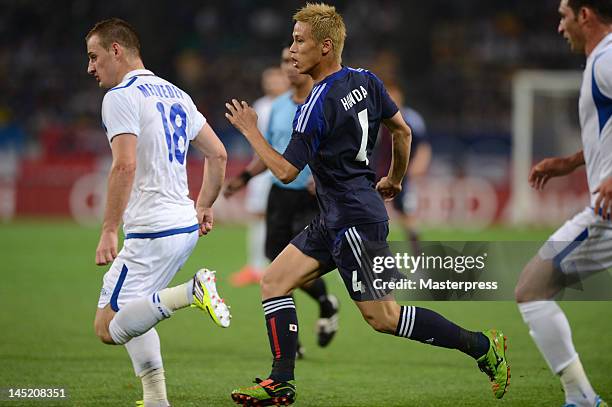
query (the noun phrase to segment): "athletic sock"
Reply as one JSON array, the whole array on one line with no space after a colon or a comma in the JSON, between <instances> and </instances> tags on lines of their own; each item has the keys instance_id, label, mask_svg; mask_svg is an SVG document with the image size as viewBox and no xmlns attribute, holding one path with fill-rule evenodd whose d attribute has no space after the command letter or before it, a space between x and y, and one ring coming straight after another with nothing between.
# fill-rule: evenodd
<instances>
[{"instance_id":1,"label":"athletic sock","mask_svg":"<svg viewBox=\"0 0 612 407\"><path fill-rule=\"evenodd\" d=\"M555 374L559 374L566 396L566 403L579 406L586 405L593 406L596 395L585 373L574 347L569 323L564 313L555 301L533 301L518 304L519 309L530 330L530 334L550 368Z\"/></svg>"},{"instance_id":2,"label":"athletic sock","mask_svg":"<svg viewBox=\"0 0 612 407\"><path fill-rule=\"evenodd\" d=\"M309 285L305 287L299 287L319 304L320 318L329 318L334 312L334 308L332 303L328 300L327 293L326 284L322 278L317 278Z\"/></svg>"},{"instance_id":3,"label":"athletic sock","mask_svg":"<svg viewBox=\"0 0 612 407\"><path fill-rule=\"evenodd\" d=\"M273 360L272 370L269 377L274 380L286 382L294 379L294 371L298 337L298 324L296 311L294 302L292 296L283 296L267 299L262 302L265 316L268 334Z\"/></svg>"},{"instance_id":4,"label":"athletic sock","mask_svg":"<svg viewBox=\"0 0 612 407\"><path fill-rule=\"evenodd\" d=\"M167 398L164 369L159 367L158 369L154 369L141 376L141 380L143 388L143 395L144 407L168 407L169 405Z\"/></svg>"},{"instance_id":5,"label":"athletic sock","mask_svg":"<svg viewBox=\"0 0 612 407\"><path fill-rule=\"evenodd\" d=\"M400 306L400 316L395 334L397 336L404 337L432 345L442 347L460 350L462 352L467 354L475 359L479 358L487 352L489 348L489 340L482 332L474 332L463 329L435 312L425 308L410 306Z\"/></svg>"},{"instance_id":6,"label":"athletic sock","mask_svg":"<svg viewBox=\"0 0 612 407\"><path fill-rule=\"evenodd\" d=\"M125 346L132 362L135 374L140 377L150 371L150 370L162 368L163 366L160 348L160 340L155 328L153 328L145 333L128 341Z\"/></svg>"},{"instance_id":7,"label":"athletic sock","mask_svg":"<svg viewBox=\"0 0 612 407\"><path fill-rule=\"evenodd\" d=\"M579 358L577 358L561 372L560 377L565 393L566 404L574 404L577 406L586 406L590 407L594 405L595 401L596 395L584 371L583 367Z\"/></svg>"},{"instance_id":8,"label":"athletic sock","mask_svg":"<svg viewBox=\"0 0 612 407\"><path fill-rule=\"evenodd\" d=\"M159 322L164 319L168 318L172 315L172 311L162 304L157 293L137 299L130 302L120 309L111 321L109 325L109 332L115 344L124 344L133 338L141 335L148 331Z\"/></svg>"},{"instance_id":9,"label":"athletic sock","mask_svg":"<svg viewBox=\"0 0 612 407\"><path fill-rule=\"evenodd\" d=\"M167 398L164 373L160 347L159 337L155 329L154 327L145 333L128 341L125 346L133 365L136 376L141 378L143 389L143 396L146 407L165 407L169 405Z\"/></svg>"},{"instance_id":10,"label":"athletic sock","mask_svg":"<svg viewBox=\"0 0 612 407\"><path fill-rule=\"evenodd\" d=\"M160 301L162 304L172 312L187 307L193 303L193 278L188 281L180 285L164 289L158 292Z\"/></svg>"},{"instance_id":11,"label":"athletic sock","mask_svg":"<svg viewBox=\"0 0 612 407\"><path fill-rule=\"evenodd\" d=\"M547 363L554 373L558 374L578 357L572 341L570 326L565 315L555 301L533 301L518 304L518 306L524 320L530 328L529 332Z\"/></svg>"}]
</instances>

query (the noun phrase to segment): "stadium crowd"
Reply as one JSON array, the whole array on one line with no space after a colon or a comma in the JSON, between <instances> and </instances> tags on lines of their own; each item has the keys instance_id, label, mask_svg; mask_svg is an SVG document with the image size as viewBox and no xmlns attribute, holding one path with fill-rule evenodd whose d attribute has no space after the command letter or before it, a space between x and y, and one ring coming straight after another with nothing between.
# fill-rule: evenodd
<instances>
[{"instance_id":1,"label":"stadium crowd","mask_svg":"<svg viewBox=\"0 0 612 407\"><path fill-rule=\"evenodd\" d=\"M262 70L277 63L277 49L289 41L290 16L303 2L243 1L210 2L182 1L180 8L170 2L159 2L144 9L141 3L130 1L118 2L65 1L5 1L0 18L0 119L0 151L11 150L30 157L109 154L100 123L99 108L103 92L93 87L87 76L84 34L92 21L114 15L131 20L143 37L143 42L157 44L145 50L144 59L153 71L173 81L190 93L218 132L233 158L249 156L250 151L223 117L223 102L232 94L252 101L260 96L259 78ZM456 2L436 0L426 2L345 0L333 2L345 16L350 31L344 58L347 64L370 68L387 82L397 82L406 89L407 103L417 108L428 121L434 149L440 158L454 145L448 138L470 143L472 139L493 138L500 140L495 151L510 152L511 75L519 68L576 68L581 64L568 55L562 38L554 33L558 18L549 11L557 5L557 0L539 1L513 0L502 3L479 0Z\"/></svg>"}]
</instances>

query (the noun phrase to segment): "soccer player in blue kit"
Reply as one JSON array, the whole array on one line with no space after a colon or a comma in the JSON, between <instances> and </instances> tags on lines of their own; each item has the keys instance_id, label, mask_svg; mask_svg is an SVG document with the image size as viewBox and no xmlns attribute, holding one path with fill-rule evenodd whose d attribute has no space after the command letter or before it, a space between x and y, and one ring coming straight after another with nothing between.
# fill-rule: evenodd
<instances>
[{"instance_id":1,"label":"soccer player in blue kit","mask_svg":"<svg viewBox=\"0 0 612 407\"><path fill-rule=\"evenodd\" d=\"M270 191L267 197L265 253L270 262L277 257L292 239L302 231L319 212L317 201L312 190L312 178L310 168L306 166L292 182L286 184L273 177ZM275 150L281 153L285 151L293 133L292 121L299 105L303 103L313 87L312 79L309 75L299 74L292 61L288 46L282 49L281 60L281 69L289 80L291 90L275 98L272 105L265 135L266 139ZM317 341L319 346L324 347L328 346L338 330L338 320L339 302L334 295L328 294L326 284L322 278L318 278L301 287L304 292L319 304L319 318L316 323ZM242 173L229 181L223 193L228 198L247 185L250 179L257 176L268 169L256 154ZM298 341L298 356L303 357L304 349Z\"/></svg>"},{"instance_id":2,"label":"soccer player in blue kit","mask_svg":"<svg viewBox=\"0 0 612 407\"><path fill-rule=\"evenodd\" d=\"M308 163L314 177L320 213L280 254L265 271L261 283L262 301L273 360L272 370L267 380L256 379L254 386L236 389L230 394L235 402L247 406L284 405L293 403L297 397L294 374L298 327L297 315L291 292L301 285L337 268L351 297L367 322L377 331L437 346L460 350L477 360L479 368L489 376L495 397L502 398L508 386L509 369L505 354L505 336L498 330L475 332L465 330L431 310L414 306L399 306L388 290L374 287L369 253L373 250L391 256L386 240L388 233L388 218L383 199L390 200L401 190L401 183L407 168L411 137L411 131L379 79L367 70L349 68L340 64L346 31L342 17L333 7L323 4L307 4L294 15L293 41L290 50L294 65L300 73L311 75L315 83L310 95L299 108L294 119L292 139L283 155L272 148L257 129L257 115L246 102L234 100L226 104L228 120L244 135L260 158L278 179L285 183L291 182ZM388 175L374 185L375 175L368 163L381 121L393 137L392 163ZM402 275L394 267L375 276L387 281Z\"/></svg>"}]
</instances>

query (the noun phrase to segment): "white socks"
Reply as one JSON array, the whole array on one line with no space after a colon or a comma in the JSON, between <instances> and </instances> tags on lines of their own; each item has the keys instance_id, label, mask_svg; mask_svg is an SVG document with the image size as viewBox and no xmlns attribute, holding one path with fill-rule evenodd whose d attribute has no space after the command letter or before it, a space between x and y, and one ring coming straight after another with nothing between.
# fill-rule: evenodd
<instances>
[{"instance_id":1,"label":"white socks","mask_svg":"<svg viewBox=\"0 0 612 407\"><path fill-rule=\"evenodd\" d=\"M159 336L153 327L162 320L170 317L174 311L189 306L193 300L193 278L187 282L175 287L167 288L149 296L137 299L128 303L120 309L109 324L109 332L115 344L124 344L130 356L136 375L141 377L145 407L169 407L166 390L165 379L161 354Z\"/></svg>"},{"instance_id":2,"label":"white socks","mask_svg":"<svg viewBox=\"0 0 612 407\"><path fill-rule=\"evenodd\" d=\"M576 358L573 362L562 371L560 375L561 380L564 390L566 399L566 403L575 405L581 407L592 407L595 402L596 395L585 373L579 358Z\"/></svg>"},{"instance_id":3,"label":"white socks","mask_svg":"<svg viewBox=\"0 0 612 407\"><path fill-rule=\"evenodd\" d=\"M593 406L595 394L585 374L573 344L569 323L563 311L554 301L533 301L518 304L519 310L530 329L530 333L538 348L553 372L559 374L564 387L567 403L573 403L579 406Z\"/></svg>"},{"instance_id":4,"label":"white socks","mask_svg":"<svg viewBox=\"0 0 612 407\"><path fill-rule=\"evenodd\" d=\"M170 317L172 312L160 302L159 295L156 293L152 295L134 300L128 303L120 309L111 321L109 325L109 332L113 340L117 344L124 344L134 337L137 337L148 331L160 321Z\"/></svg>"},{"instance_id":5,"label":"white socks","mask_svg":"<svg viewBox=\"0 0 612 407\"><path fill-rule=\"evenodd\" d=\"M193 288L193 280L191 279L187 282L175 287L167 288L149 296L137 299L128 303L120 309L111 321L109 325L109 332L113 340L117 344L124 344L131 339L139 336L148 331L162 320L168 318L177 310L189 306L193 300L192 292Z\"/></svg>"},{"instance_id":6,"label":"white socks","mask_svg":"<svg viewBox=\"0 0 612 407\"><path fill-rule=\"evenodd\" d=\"M141 335L132 339L125 344L126 349L131 359L136 376L141 376L151 370L158 369L163 367L162 359L160 349L160 342L159 337L155 328L153 328Z\"/></svg>"},{"instance_id":7,"label":"white socks","mask_svg":"<svg viewBox=\"0 0 612 407\"><path fill-rule=\"evenodd\" d=\"M141 378L143 389L143 393L144 407L168 407L169 403L167 397L164 372L164 368L158 368L150 371L142 376Z\"/></svg>"},{"instance_id":8,"label":"white socks","mask_svg":"<svg viewBox=\"0 0 612 407\"><path fill-rule=\"evenodd\" d=\"M188 306L192 304L193 300L193 279L191 279L185 283L178 286L164 289L158 292L161 303L173 313L175 311Z\"/></svg>"},{"instance_id":9,"label":"white socks","mask_svg":"<svg viewBox=\"0 0 612 407\"><path fill-rule=\"evenodd\" d=\"M132 362L136 376L141 378L143 389L143 396L145 407L167 407L169 404L167 398L163 365L161 356L159 336L154 328L143 334L130 340L125 345Z\"/></svg>"},{"instance_id":10,"label":"white socks","mask_svg":"<svg viewBox=\"0 0 612 407\"><path fill-rule=\"evenodd\" d=\"M266 233L265 226L265 220L259 218L254 220L249 224L248 233L248 264L261 272L267 265L268 261L265 255L265 237Z\"/></svg>"}]
</instances>

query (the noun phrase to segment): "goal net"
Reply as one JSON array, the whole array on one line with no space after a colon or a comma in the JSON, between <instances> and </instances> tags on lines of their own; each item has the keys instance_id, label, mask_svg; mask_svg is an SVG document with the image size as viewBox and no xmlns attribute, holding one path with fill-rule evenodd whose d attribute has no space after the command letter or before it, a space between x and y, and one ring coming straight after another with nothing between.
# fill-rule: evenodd
<instances>
[{"instance_id":1,"label":"goal net","mask_svg":"<svg viewBox=\"0 0 612 407\"><path fill-rule=\"evenodd\" d=\"M581 140L578 113L578 100L582 73L575 71L557 71L525 70L517 73L513 79L512 147L511 190L509 218L513 224L557 224L587 204L586 189L586 181L583 171L579 171L571 176L549 181L544 191L540 192L531 189L528 183L528 175L533 165L543 158L569 155L581 149Z\"/></svg>"}]
</instances>

